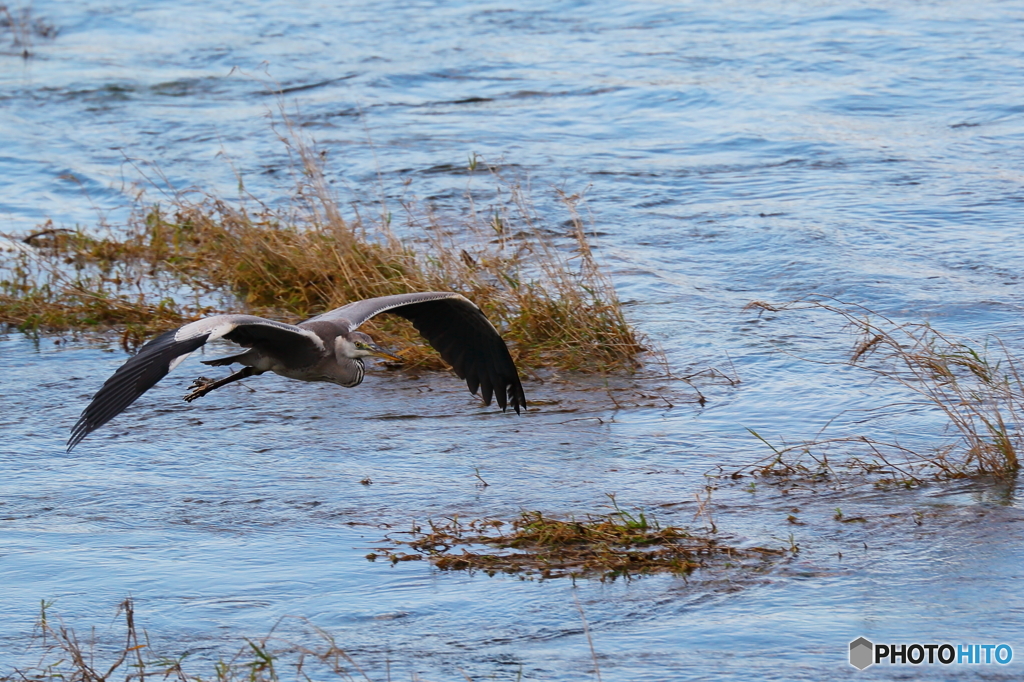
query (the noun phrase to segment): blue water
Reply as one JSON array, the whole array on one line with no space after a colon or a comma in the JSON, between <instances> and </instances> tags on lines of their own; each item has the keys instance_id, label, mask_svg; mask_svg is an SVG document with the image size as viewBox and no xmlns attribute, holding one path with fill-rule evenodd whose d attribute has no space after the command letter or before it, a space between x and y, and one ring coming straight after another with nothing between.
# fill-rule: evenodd
<instances>
[{"instance_id":1,"label":"blue water","mask_svg":"<svg viewBox=\"0 0 1024 682\"><path fill-rule=\"evenodd\" d=\"M123 223L139 190L153 203L168 186L234 197L243 189L271 205L285 200L294 184L287 151L270 125L282 99L295 125L328 152L328 172L344 203L365 212L414 196L453 216L468 210L467 188L486 206L495 184L465 169L475 153L526 186L544 223L556 228L568 218L553 189L584 193L599 247L633 323L659 344L679 373L713 366L740 377L739 385L704 385L709 404L615 409L592 381L578 377L526 385L527 396L560 402L518 418L481 408L454 377L376 372L355 392L263 376L186 405L178 399L201 365L192 360L68 456L62 445L83 404L125 357L116 346L76 339L33 341L13 332L0 339L0 652L8 667L20 661L41 598L76 628L110 627L117 604L130 594L156 648L208 662L290 614L329 630L374 680L412 678L577 680L595 676L575 596L587 617L603 680L766 679L1019 679L1024 651L1020 493L1013 484L950 483L914 490L730 483L704 477L714 466L739 467L768 453L746 428L777 441L809 439L841 412L895 403L906 396L851 369L797 359L843 360L852 340L838 321L822 314L759 315L741 308L752 299L782 302L817 292L867 305L902 321L929 321L944 332L981 340L995 334L1018 353L1023 348L1021 214L1024 203L1024 11L1010 3L557 3L329 3L299 7L283 2L126 2L33 3L33 12L59 28L56 38L33 37L29 57L0 32L0 220L6 233L26 233L50 218L59 226ZM801 549L764 569L603 583L533 582L434 571L423 562L369 563L363 556L390 529L445 515L513 517L521 508L574 515L607 509L607 493L666 522L700 526L693 496L711 484L714 521L729 542ZM877 642L1009 642L1017 653L1010 666L876 667L859 674L845 662L848 642L862 635ZM922 448L941 438L942 420L927 410L901 407L879 420L848 411L828 428L837 435L883 432ZM835 507L867 523L837 523ZM301 623L281 625L301 639Z\"/></svg>"}]
</instances>

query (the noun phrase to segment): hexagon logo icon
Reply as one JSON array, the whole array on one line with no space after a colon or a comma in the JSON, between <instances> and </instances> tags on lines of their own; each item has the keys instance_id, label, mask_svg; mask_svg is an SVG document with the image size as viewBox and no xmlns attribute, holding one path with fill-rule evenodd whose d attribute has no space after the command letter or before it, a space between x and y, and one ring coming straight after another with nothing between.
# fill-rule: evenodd
<instances>
[{"instance_id":1,"label":"hexagon logo icon","mask_svg":"<svg viewBox=\"0 0 1024 682\"><path fill-rule=\"evenodd\" d=\"M873 663L873 643L862 636L850 643L849 660L850 664L862 671Z\"/></svg>"}]
</instances>

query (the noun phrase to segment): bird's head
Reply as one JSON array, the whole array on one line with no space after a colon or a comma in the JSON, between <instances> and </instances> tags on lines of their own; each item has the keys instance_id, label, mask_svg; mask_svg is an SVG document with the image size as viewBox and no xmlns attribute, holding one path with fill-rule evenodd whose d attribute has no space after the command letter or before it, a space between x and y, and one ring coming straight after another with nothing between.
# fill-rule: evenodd
<instances>
[{"instance_id":1,"label":"bird's head","mask_svg":"<svg viewBox=\"0 0 1024 682\"><path fill-rule=\"evenodd\" d=\"M401 358L377 345L368 334L360 332L350 332L350 333L338 336L336 340L336 349L339 355L349 358L354 359L374 356L401 362Z\"/></svg>"}]
</instances>

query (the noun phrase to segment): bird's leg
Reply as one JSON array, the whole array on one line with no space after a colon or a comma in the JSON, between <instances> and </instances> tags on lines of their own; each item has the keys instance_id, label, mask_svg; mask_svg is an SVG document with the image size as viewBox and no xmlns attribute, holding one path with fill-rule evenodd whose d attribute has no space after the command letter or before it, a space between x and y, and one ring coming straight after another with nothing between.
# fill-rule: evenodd
<instances>
[{"instance_id":1,"label":"bird's leg","mask_svg":"<svg viewBox=\"0 0 1024 682\"><path fill-rule=\"evenodd\" d=\"M228 384L248 377L257 373L256 369L252 367L247 366L223 379L217 380L211 380L205 377L200 377L191 384L189 388L194 389L192 392L185 395L183 399L187 402L191 402L200 397L201 397L214 390Z\"/></svg>"}]
</instances>

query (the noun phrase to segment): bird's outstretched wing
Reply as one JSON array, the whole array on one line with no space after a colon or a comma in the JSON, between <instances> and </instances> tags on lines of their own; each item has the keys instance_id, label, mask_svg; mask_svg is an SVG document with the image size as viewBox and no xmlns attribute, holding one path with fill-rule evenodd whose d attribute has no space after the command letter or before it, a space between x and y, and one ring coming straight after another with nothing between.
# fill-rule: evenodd
<instances>
[{"instance_id":1,"label":"bird's outstretched wing","mask_svg":"<svg viewBox=\"0 0 1024 682\"><path fill-rule=\"evenodd\" d=\"M193 352L208 342L223 337L245 346L266 346L293 354L317 354L323 351L323 341L309 330L249 315L220 315L199 320L163 334L151 340L117 370L102 386L82 413L72 430L67 448L68 452L89 434L123 411Z\"/></svg>"},{"instance_id":2,"label":"bird's outstretched wing","mask_svg":"<svg viewBox=\"0 0 1024 682\"><path fill-rule=\"evenodd\" d=\"M463 296L450 292L424 292L380 297L355 302L328 312L308 321L334 321L347 320L352 331L375 315L386 312L394 313L410 320L416 328L452 367L460 378L465 379L471 392L475 393L479 389L486 404L490 404L493 394L503 411L510 405L517 413L527 404L517 370L506 345L497 331L478 307Z\"/></svg>"},{"instance_id":3,"label":"bird's outstretched wing","mask_svg":"<svg viewBox=\"0 0 1024 682\"><path fill-rule=\"evenodd\" d=\"M459 294L451 292L419 292L378 297L354 302L321 314L303 322L301 324L318 321L332 321L347 320L350 325L349 331L354 331L365 322L376 315L400 306L446 299L460 299L475 308L477 307Z\"/></svg>"}]
</instances>

